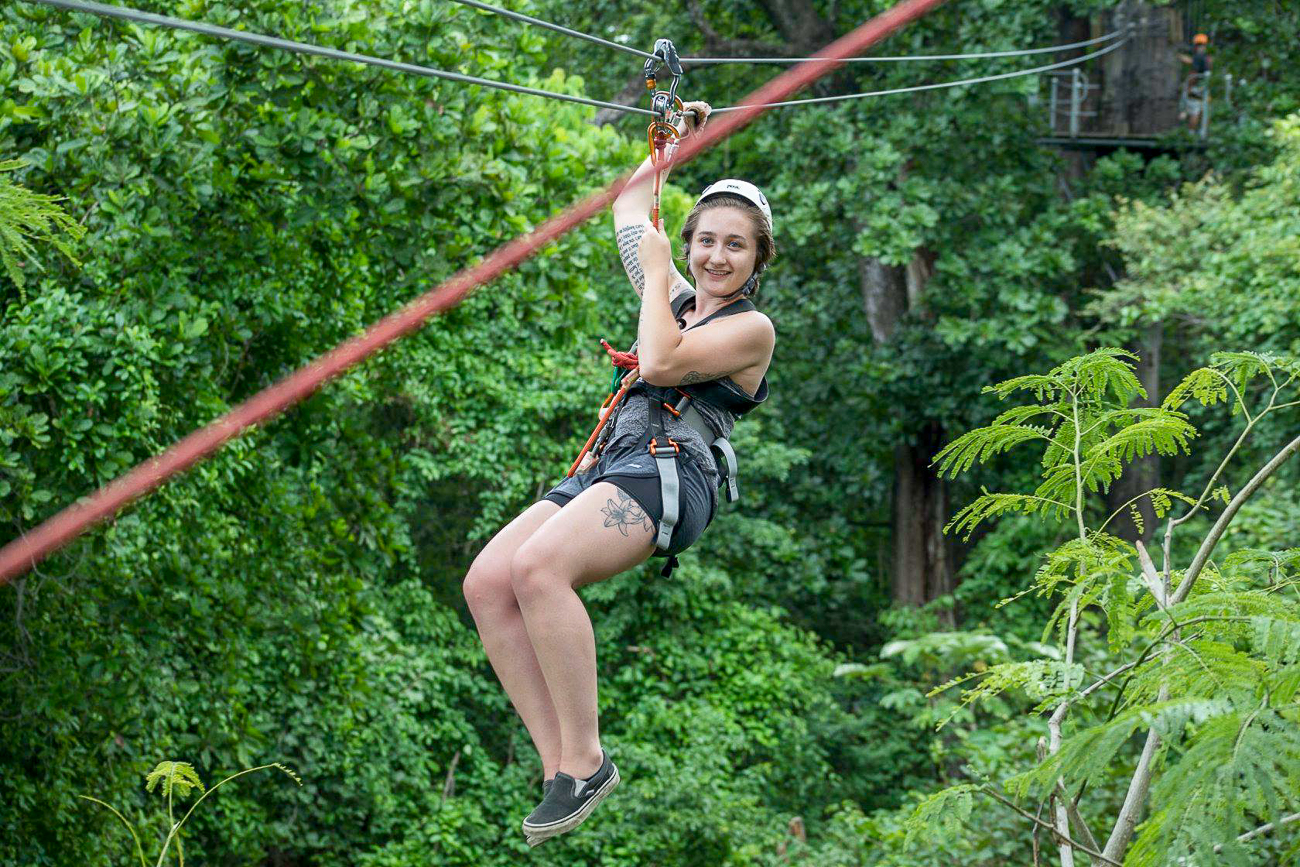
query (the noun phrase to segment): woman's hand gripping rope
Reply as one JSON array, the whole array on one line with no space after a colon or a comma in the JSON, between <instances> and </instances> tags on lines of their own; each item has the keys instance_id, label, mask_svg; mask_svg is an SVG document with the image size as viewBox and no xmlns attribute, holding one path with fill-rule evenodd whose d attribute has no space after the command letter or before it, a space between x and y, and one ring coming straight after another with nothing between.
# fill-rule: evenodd
<instances>
[{"instance_id":1,"label":"woman's hand gripping rope","mask_svg":"<svg viewBox=\"0 0 1300 867\"><path fill-rule=\"evenodd\" d=\"M647 289L666 281L667 273L672 267L672 256L671 243L660 220L652 222L650 231L645 232L639 243L638 254L645 277L645 285Z\"/></svg>"},{"instance_id":2,"label":"woman's hand gripping rope","mask_svg":"<svg viewBox=\"0 0 1300 867\"><path fill-rule=\"evenodd\" d=\"M680 113L680 119L676 126L678 133L684 137L702 131L712 110L711 105L703 101L691 101L683 104Z\"/></svg>"}]
</instances>

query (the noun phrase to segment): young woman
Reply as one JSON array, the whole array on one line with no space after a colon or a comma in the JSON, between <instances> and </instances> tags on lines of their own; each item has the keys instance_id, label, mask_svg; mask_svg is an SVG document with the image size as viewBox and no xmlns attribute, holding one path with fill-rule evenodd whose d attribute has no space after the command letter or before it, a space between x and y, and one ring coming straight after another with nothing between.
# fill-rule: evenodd
<instances>
[{"instance_id":1,"label":"young woman","mask_svg":"<svg viewBox=\"0 0 1300 867\"><path fill-rule=\"evenodd\" d=\"M772 323L748 301L775 252L770 209L754 185L729 179L707 188L681 229L689 281L673 266L669 237L649 220L651 184L630 185L612 206L621 258L633 287L642 298L638 331L640 383L625 398L597 455L589 455L581 468L501 530L473 561L463 590L489 660L537 748L543 765L543 802L522 824L530 846L576 827L619 782L618 772L600 743L597 713L596 657L592 624L575 589L631 569L657 552L674 556L696 540L716 511L719 469L705 436L727 437L737 416L766 398L766 375L775 343ZM689 391L695 411L678 416L675 408L660 408ZM690 103L702 123L710 110L705 103Z\"/></svg>"}]
</instances>

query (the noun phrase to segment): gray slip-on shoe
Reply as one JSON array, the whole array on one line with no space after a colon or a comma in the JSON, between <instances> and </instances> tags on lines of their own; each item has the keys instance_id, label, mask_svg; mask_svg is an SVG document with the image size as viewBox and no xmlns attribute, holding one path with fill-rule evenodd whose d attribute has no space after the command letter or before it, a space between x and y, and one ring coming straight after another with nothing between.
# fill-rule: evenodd
<instances>
[{"instance_id":1,"label":"gray slip-on shoe","mask_svg":"<svg viewBox=\"0 0 1300 867\"><path fill-rule=\"evenodd\" d=\"M620 782L618 771L606 752L602 749L602 765L589 780L582 781L562 772L558 772L551 787L545 790L543 801L524 821L522 827L530 847L577 827L588 817L595 808Z\"/></svg>"}]
</instances>

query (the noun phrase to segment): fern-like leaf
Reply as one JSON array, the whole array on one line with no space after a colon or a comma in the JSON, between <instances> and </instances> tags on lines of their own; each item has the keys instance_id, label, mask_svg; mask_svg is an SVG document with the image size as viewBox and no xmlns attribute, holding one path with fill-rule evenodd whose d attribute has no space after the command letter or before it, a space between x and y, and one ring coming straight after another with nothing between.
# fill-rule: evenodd
<instances>
[{"instance_id":1,"label":"fern-like leaf","mask_svg":"<svg viewBox=\"0 0 1300 867\"><path fill-rule=\"evenodd\" d=\"M981 672L971 672L933 689L926 697L931 697L957 685L979 679L979 683L963 691L958 703L936 728L942 728L962 709L977 702L995 697L1011 690L1021 690L1040 707L1054 703L1078 689L1084 677L1083 666L1050 659L1031 660L1006 663L990 667Z\"/></svg>"},{"instance_id":2,"label":"fern-like leaf","mask_svg":"<svg viewBox=\"0 0 1300 867\"><path fill-rule=\"evenodd\" d=\"M1233 713L1209 719L1196 726L1177 759L1170 759L1166 770L1152 791L1152 802L1177 806L1157 812L1144 824L1125 863L1148 867L1160 867L1172 863L1211 865L1227 864L1245 851L1235 845L1235 835L1300 809L1300 727L1267 704L1239 708Z\"/></svg>"},{"instance_id":3,"label":"fern-like leaf","mask_svg":"<svg viewBox=\"0 0 1300 867\"><path fill-rule=\"evenodd\" d=\"M1228 400L1228 384L1220 373L1212 368L1206 367L1192 371L1168 393L1162 403L1162 408L1173 411L1179 410L1189 399L1195 399L1202 405L1207 407Z\"/></svg>"},{"instance_id":4,"label":"fern-like leaf","mask_svg":"<svg viewBox=\"0 0 1300 867\"><path fill-rule=\"evenodd\" d=\"M26 165L24 160L0 160L0 265L13 284L21 290L26 282L20 266L20 259L30 261L39 269L39 263L33 256L35 249L32 242L48 243L75 263L72 244L83 237L86 230L59 207L60 198L33 192L13 183L6 175Z\"/></svg>"},{"instance_id":5,"label":"fern-like leaf","mask_svg":"<svg viewBox=\"0 0 1300 867\"><path fill-rule=\"evenodd\" d=\"M161 792L164 796L174 794L180 797L185 797L194 789L205 791L203 784L192 765L182 762L162 761L146 777L146 789L151 793L160 782L162 785Z\"/></svg>"},{"instance_id":6,"label":"fern-like leaf","mask_svg":"<svg viewBox=\"0 0 1300 867\"><path fill-rule=\"evenodd\" d=\"M971 784L959 784L932 794L920 802L903 825L905 831L904 848L912 847L920 835L933 831L936 826L950 836L956 835L970 816L974 794L980 790L982 786Z\"/></svg>"},{"instance_id":7,"label":"fern-like leaf","mask_svg":"<svg viewBox=\"0 0 1300 867\"><path fill-rule=\"evenodd\" d=\"M1069 504L1036 496L1016 494L996 494L985 491L980 497L957 512L952 519L944 528L944 532L963 533L963 541L969 540L971 534L981 523L1009 512L1017 512L1025 514L1033 514L1037 512L1054 511L1059 515L1069 512Z\"/></svg>"},{"instance_id":8,"label":"fern-like leaf","mask_svg":"<svg viewBox=\"0 0 1300 867\"><path fill-rule=\"evenodd\" d=\"M1043 427L1009 424L995 424L990 426L969 431L948 445L936 455L933 462L939 465L937 472L940 477L954 478L959 474L968 470L975 462L986 463L992 458L1023 442L1035 439L1049 439L1049 430Z\"/></svg>"},{"instance_id":9,"label":"fern-like leaf","mask_svg":"<svg viewBox=\"0 0 1300 867\"><path fill-rule=\"evenodd\" d=\"M1110 721L1078 731L1063 741L1060 750L1038 766L1007 781L1007 788L1018 797L1047 797L1054 789L1058 780L1067 779L1075 783L1096 784L1107 775L1118 751L1140 730L1152 729L1162 736L1180 733L1190 723L1197 723L1235 711L1233 705L1225 699L1194 698L1173 700L1144 705L1123 711Z\"/></svg>"}]
</instances>

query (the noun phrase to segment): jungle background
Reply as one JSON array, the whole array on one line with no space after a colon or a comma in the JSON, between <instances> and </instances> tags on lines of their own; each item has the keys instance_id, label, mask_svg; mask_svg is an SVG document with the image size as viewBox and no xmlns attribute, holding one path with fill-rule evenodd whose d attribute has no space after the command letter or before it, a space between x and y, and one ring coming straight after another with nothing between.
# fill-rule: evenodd
<instances>
[{"instance_id":1,"label":"jungle background","mask_svg":"<svg viewBox=\"0 0 1300 867\"><path fill-rule=\"evenodd\" d=\"M674 174L666 203L670 233L708 180L733 175L758 182L773 203L780 254L759 295L779 334L769 403L738 426L742 492L666 582L656 562L583 591L597 632L603 736L626 781L582 829L529 853L517 828L540 794L540 765L479 647L459 587L469 562L494 531L559 477L586 435L610 377L598 338L630 344L638 304L622 273L608 219L594 221L0 590L0 865L111 865L132 859L125 828L78 793L112 802L154 842L166 834L166 811L142 781L160 759L191 761L208 783L250 765L279 760L303 777L246 776L207 801L186 830L186 858L210 865L809 865L1027 865L1054 848L1026 817L984 798L967 818L907 835L917 802L951 783L1008 776L1031 766L1044 723L1017 691L970 707L930 689L965 671L1043 653L1052 599L1020 593L1072 527L1010 513L964 540L941 528L982 490L1025 487L1038 463L1013 452L953 481L930 465L941 447L1002 409L982 388L1104 346L1129 348L1152 400L1220 350L1300 352L1300 7L1280 0L1205 0L1166 8L1211 34L1215 68L1234 74L1232 104L1216 103L1207 141L1173 128L1155 149L1062 150L1046 145L1040 77L773 112ZM5 178L60 201L84 237L42 243L0 276L0 543L9 541L642 159L645 123L563 103L365 69L14 2L0 7L0 159L22 159ZM440 0L139 0L138 8L603 99L625 92L640 71L636 59ZM624 3L511 3L511 8L643 48L667 36L687 55L805 55L891 5L883 0ZM877 48L889 55L1049 46L1100 31L1112 4L1039 0L954 0ZM1141 456L1104 497L1120 504L1142 486L1197 487L1233 442L1230 416L1188 409L1201 436L1178 456ZM815 87L820 96L1025 69L1039 60L1012 59L846 67ZM1300 515L1294 462L1254 495L1224 545L1295 548ZM771 65L690 68L681 95L728 105L776 72ZM1134 737L1080 802L1085 813L1113 815L1142 744ZM1262 429L1224 482L1234 489L1296 429L1294 415ZM1277 863L1296 843L1293 825L1256 840L1243 863ZM1081 619L1089 672L1108 670L1105 616ZM1224 840L1280 816L1223 807ZM1148 539L1160 523L1151 515L1113 532Z\"/></svg>"}]
</instances>

